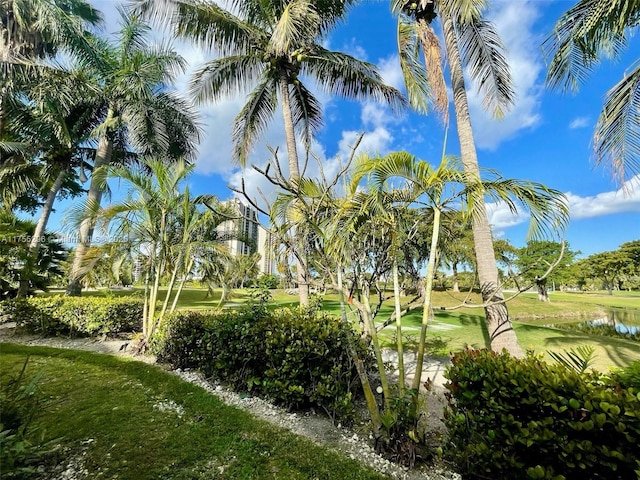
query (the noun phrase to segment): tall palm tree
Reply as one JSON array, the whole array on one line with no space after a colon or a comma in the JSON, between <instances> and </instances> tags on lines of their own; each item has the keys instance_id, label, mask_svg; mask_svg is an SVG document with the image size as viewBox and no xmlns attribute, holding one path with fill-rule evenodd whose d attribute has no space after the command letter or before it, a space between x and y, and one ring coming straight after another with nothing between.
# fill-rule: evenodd
<instances>
[{"instance_id":1,"label":"tall palm tree","mask_svg":"<svg viewBox=\"0 0 640 480\"><path fill-rule=\"evenodd\" d=\"M285 130L290 182L297 182L301 174L296 142L297 135L307 148L322 125L322 109L319 101L304 83L307 79L314 82L323 93L350 99L372 98L397 106L403 105L403 98L398 91L384 84L375 65L357 59L349 55L324 48L321 43L326 34L344 17L355 0L282 0L267 2L259 0L231 0L228 11L212 1L194 2L179 0L138 0L139 9L149 15L164 16L173 11L169 16L178 35L214 49L219 54L219 58L208 62L195 73L191 85L193 93L199 101L215 101L252 89L243 108L235 119L233 129L234 159L244 166L253 146L274 116L279 103L282 108ZM300 257L298 263L298 277L301 303L308 303L308 290L307 268Z\"/></svg>"},{"instance_id":2,"label":"tall palm tree","mask_svg":"<svg viewBox=\"0 0 640 480\"><path fill-rule=\"evenodd\" d=\"M545 41L543 47L550 58L547 82L551 87L576 91L602 57L618 57L626 46L628 38L640 24L640 5L637 1L617 0L603 1L581 0L563 14L556 24L554 31ZM640 172L640 71L640 58L638 58L617 84L609 90L595 129L594 144L596 162L608 165L620 182Z\"/></svg>"},{"instance_id":3,"label":"tall palm tree","mask_svg":"<svg viewBox=\"0 0 640 480\"><path fill-rule=\"evenodd\" d=\"M37 93L20 100L23 108L20 115L16 115L22 124L20 133L26 142L30 144L35 152L34 158L28 162L39 175L38 192L44 199L37 224L29 246L29 255L24 267L18 296L25 296L30 288L28 280L30 267L37 258L40 246L55 200L62 191L79 194L81 187L78 183L76 169L83 173L85 164L93 156L94 150L86 145L92 131L98 121L95 114L96 105L91 103L90 92L84 90L81 98L73 90L83 83L75 81L74 74L60 71L46 89L38 89Z\"/></svg>"},{"instance_id":4,"label":"tall palm tree","mask_svg":"<svg viewBox=\"0 0 640 480\"><path fill-rule=\"evenodd\" d=\"M154 47L147 41L151 28L134 17L123 14L122 27L119 32L116 46L94 37L92 51L82 57L82 66L92 72L102 98L102 123L96 130L98 141L94 162L94 172L99 172L113 161L115 151L126 152L132 150L139 155L161 155L169 161L182 157L192 159L195 155L195 147L199 134L194 112L189 104L173 92L166 88L185 67L184 59L169 47ZM67 295L79 295L81 290L81 273L84 256L91 243L94 224L93 215L98 209L105 186L103 177L93 174L85 205L85 219L79 227L79 241L76 248L67 286Z\"/></svg>"},{"instance_id":5,"label":"tall palm tree","mask_svg":"<svg viewBox=\"0 0 640 480\"><path fill-rule=\"evenodd\" d=\"M448 120L448 98L441 60L442 52L447 55L456 121L462 161L465 172L478 178L480 173L470 116L463 67L467 69L483 97L485 108L492 110L495 116L501 116L512 103L514 95L508 66L503 53L503 46L492 23L482 18L482 13L487 4L487 0L392 0L392 9L398 16L398 35L399 55L410 102L417 110L425 112L430 103L441 113L444 119ZM522 352L511 324L498 279L498 271L494 254L491 229L485 209L479 209L472 222L478 273L483 298L488 305L485 309L486 320L493 349L500 351L504 348L512 354L520 356ZM444 47L433 30L433 24L438 18L441 22L444 38ZM424 56L424 63L420 58L421 51Z\"/></svg>"}]
</instances>

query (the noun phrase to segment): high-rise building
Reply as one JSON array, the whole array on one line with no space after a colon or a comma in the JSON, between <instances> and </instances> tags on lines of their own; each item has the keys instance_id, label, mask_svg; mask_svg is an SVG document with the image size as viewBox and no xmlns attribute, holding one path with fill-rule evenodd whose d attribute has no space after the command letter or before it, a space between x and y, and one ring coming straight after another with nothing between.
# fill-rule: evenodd
<instances>
[{"instance_id":1,"label":"high-rise building","mask_svg":"<svg viewBox=\"0 0 640 480\"><path fill-rule=\"evenodd\" d=\"M260 225L258 232L258 251L261 256L259 267L262 274L274 274L276 270L275 267L275 243L273 234Z\"/></svg>"},{"instance_id":2,"label":"high-rise building","mask_svg":"<svg viewBox=\"0 0 640 480\"><path fill-rule=\"evenodd\" d=\"M261 273L269 274L274 272L274 257L273 250L274 244L271 233L259 224L258 217L258 211L250 206L243 204L238 197L222 202L228 206L232 207L237 214L237 218L231 219L223 223L218 227L218 231L223 240L226 241L229 251L233 255L247 255L257 252L262 256L259 264Z\"/></svg>"}]
</instances>

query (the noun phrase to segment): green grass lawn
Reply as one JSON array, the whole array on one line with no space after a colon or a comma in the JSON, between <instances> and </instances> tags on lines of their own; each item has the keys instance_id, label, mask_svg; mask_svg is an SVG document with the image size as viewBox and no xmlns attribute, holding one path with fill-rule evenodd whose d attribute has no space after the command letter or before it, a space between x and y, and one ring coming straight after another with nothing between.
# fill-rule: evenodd
<instances>
[{"instance_id":1,"label":"green grass lawn","mask_svg":"<svg viewBox=\"0 0 640 480\"><path fill-rule=\"evenodd\" d=\"M507 304L520 344L527 349L532 349L538 353L567 350L582 345L592 345L596 352L595 367L605 371L612 367L624 367L634 360L640 359L640 343L628 340L597 336L544 327L545 324L596 318L603 313L603 307L615 306L632 308L640 306L640 292L616 292L611 297L607 292L585 293L552 292L550 303L539 302L535 294L528 293L517 296ZM430 354L444 357L451 351L457 351L468 345L479 347L487 346L488 336L484 326L484 314L481 308L462 308L443 312L437 308L459 306L465 301L469 304L481 304L479 294L471 294L434 291L432 303L435 309L435 320L429 328ZM215 292L213 298L206 298L206 289L190 287L184 290L178 304L181 309L206 309L216 307L220 292ZM404 336L409 346L418 338L422 312L418 308L403 317ZM281 290L272 291L274 304L278 306L297 306L297 296L287 294ZM337 315L341 312L337 294L327 294L324 299L324 308ZM394 346L394 326L388 326L381 334L382 341L388 346ZM231 302L236 305L245 301L251 296L248 290L235 290ZM387 301L382 308L377 320L381 322L390 315L393 309L392 301ZM90 295L131 295L132 291L118 290L111 292L101 290L84 293ZM159 297L164 298L166 291L161 289ZM356 313L352 312L348 315L354 320ZM142 294L137 288L133 293Z\"/></svg>"},{"instance_id":2,"label":"green grass lawn","mask_svg":"<svg viewBox=\"0 0 640 480\"><path fill-rule=\"evenodd\" d=\"M128 480L265 479L371 479L384 478L340 454L318 446L283 429L279 429L236 408L225 405L206 391L154 366L117 357L78 351L0 344L1 380L3 384L17 374L28 356L27 379L44 370L38 387L45 406L36 413L32 438L58 439L65 449L63 461L79 454L89 473L88 478L115 478Z\"/></svg>"}]
</instances>

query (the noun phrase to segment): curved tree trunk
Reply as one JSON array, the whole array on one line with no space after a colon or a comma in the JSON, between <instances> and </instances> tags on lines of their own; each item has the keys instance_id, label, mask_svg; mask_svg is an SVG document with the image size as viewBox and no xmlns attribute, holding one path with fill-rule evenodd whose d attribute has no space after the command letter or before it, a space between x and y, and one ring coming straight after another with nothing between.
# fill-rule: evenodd
<instances>
[{"instance_id":1,"label":"curved tree trunk","mask_svg":"<svg viewBox=\"0 0 640 480\"><path fill-rule=\"evenodd\" d=\"M544 302L548 302L550 301L548 293L546 278L541 280L537 276L535 280L538 294L538 300Z\"/></svg>"},{"instance_id":2,"label":"curved tree trunk","mask_svg":"<svg viewBox=\"0 0 640 480\"><path fill-rule=\"evenodd\" d=\"M295 185L300 178L299 165L293 120L289 98L289 90L286 78L281 78L280 83L281 96L286 139L289 168L289 180ZM299 298L300 305L308 305L309 301L309 277L308 268L305 255L305 235L297 240L295 247L298 252L296 256L297 275Z\"/></svg>"},{"instance_id":3,"label":"curved tree trunk","mask_svg":"<svg viewBox=\"0 0 640 480\"><path fill-rule=\"evenodd\" d=\"M22 272L17 296L22 297L27 295L29 290L29 274L28 269L34 266L37 261L38 254L45 232L48 221L57 195L60 190L68 172L68 168L63 168L59 173L50 189L33 234L29 247L28 255L26 264Z\"/></svg>"},{"instance_id":4,"label":"curved tree trunk","mask_svg":"<svg viewBox=\"0 0 640 480\"><path fill-rule=\"evenodd\" d=\"M77 243L73 261L69 274L69 280L66 291L66 294L70 296L80 296L82 287L81 282L83 275L82 269L84 258L91 244L95 222L93 215L94 211L99 207L103 191L102 181L96 177L95 173L99 168L109 164L112 157L113 144L107 133L100 138L94 162L94 168L88 193L85 212L87 216L80 225L78 243ZM112 119L113 113L109 111L108 119Z\"/></svg>"},{"instance_id":5,"label":"curved tree trunk","mask_svg":"<svg viewBox=\"0 0 640 480\"><path fill-rule=\"evenodd\" d=\"M523 352L519 344L511 323L506 305L503 301L504 296L498 282L498 273L493 246L492 234L484 206L482 205L473 220L473 233L478 273L483 301L493 303L485 308L486 321L492 349L499 352L505 349L514 356L523 356ZM460 54L453 22L450 16L442 14L442 21L446 48L448 55L454 103L463 167L466 172L479 177L479 168L471 123L469 113L467 96Z\"/></svg>"}]
</instances>

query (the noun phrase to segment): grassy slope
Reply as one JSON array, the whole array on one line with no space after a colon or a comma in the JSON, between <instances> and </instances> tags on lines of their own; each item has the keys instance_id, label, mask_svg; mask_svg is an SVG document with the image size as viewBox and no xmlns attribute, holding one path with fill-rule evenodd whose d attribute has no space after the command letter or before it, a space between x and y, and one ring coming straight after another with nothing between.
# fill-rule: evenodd
<instances>
[{"instance_id":1,"label":"grassy slope","mask_svg":"<svg viewBox=\"0 0 640 480\"><path fill-rule=\"evenodd\" d=\"M317 446L308 441L253 417L238 409L224 405L217 398L203 390L153 366L120 358L84 352L0 344L1 380L5 383L9 375L15 375L29 355L28 379L42 368L44 373L40 386L46 407L36 415L35 426L49 438L62 438L63 445L71 449L69 456L86 447L85 459L90 478L114 478L135 480L230 479L368 479L383 478L339 454ZM174 402L185 410L181 416L174 411L161 411L159 406Z\"/></svg>"}]
</instances>

